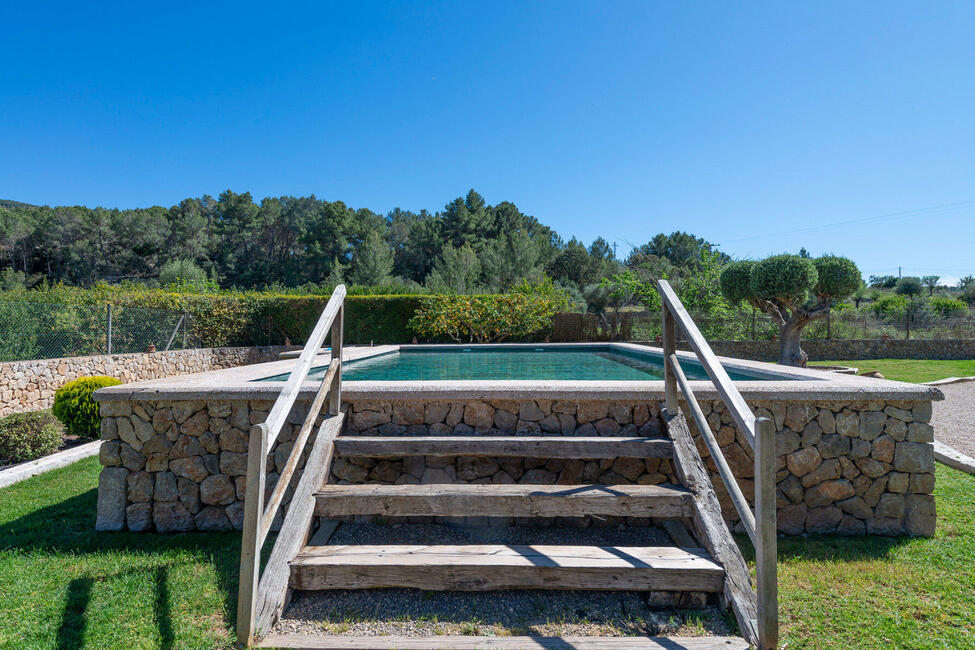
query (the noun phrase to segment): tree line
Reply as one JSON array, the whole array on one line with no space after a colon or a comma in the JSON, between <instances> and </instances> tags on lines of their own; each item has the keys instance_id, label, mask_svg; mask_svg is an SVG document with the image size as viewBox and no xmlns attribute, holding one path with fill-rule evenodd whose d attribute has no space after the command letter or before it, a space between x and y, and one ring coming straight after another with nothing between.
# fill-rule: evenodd
<instances>
[{"instance_id":1,"label":"tree line","mask_svg":"<svg viewBox=\"0 0 975 650\"><path fill-rule=\"evenodd\" d=\"M552 279L572 296L586 302L585 292L597 303L610 292L600 283L626 269L677 280L695 266L703 251L713 251L712 244L686 233L661 234L633 250L625 261L617 259L610 243L600 237L587 245L573 237L566 242L555 231L506 201L491 206L474 190L451 201L436 213L395 209L385 214L315 197L268 197L256 202L250 193L226 191L215 197L186 198L174 206L127 209L75 206L36 206L8 201L0 202L0 291L47 282L87 287L99 281L143 283L152 286L178 281L206 282L212 287L245 289L327 287L343 282L402 291L432 291L450 293L504 292L523 280Z\"/></svg>"}]
</instances>

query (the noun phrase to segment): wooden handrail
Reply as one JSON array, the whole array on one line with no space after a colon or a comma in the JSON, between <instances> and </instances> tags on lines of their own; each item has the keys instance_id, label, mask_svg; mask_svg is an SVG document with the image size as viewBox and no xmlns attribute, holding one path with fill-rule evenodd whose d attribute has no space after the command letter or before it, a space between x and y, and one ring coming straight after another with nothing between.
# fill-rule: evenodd
<instances>
[{"instance_id":1,"label":"wooden handrail","mask_svg":"<svg viewBox=\"0 0 975 650\"><path fill-rule=\"evenodd\" d=\"M722 399L729 409L733 418L750 445L754 449L754 415L722 366L685 308L670 285L666 280L659 280L658 285L663 303L662 311L669 314L680 323L689 343Z\"/></svg>"},{"instance_id":2,"label":"wooden handrail","mask_svg":"<svg viewBox=\"0 0 975 650\"><path fill-rule=\"evenodd\" d=\"M668 282L659 279L658 286L662 300L663 349L666 408L670 416L679 413L679 394L683 394L688 407L755 549L756 557L756 576L757 620L744 621L743 629L753 630L757 638L748 640L764 650L777 647L778 637L776 512L775 425L770 419L754 415ZM755 496L754 513L748 505L682 369L676 351L677 328L678 324L743 436L754 452Z\"/></svg>"},{"instance_id":3,"label":"wooden handrail","mask_svg":"<svg viewBox=\"0 0 975 650\"><path fill-rule=\"evenodd\" d=\"M756 532L755 517L732 472L699 404L690 388L688 380L678 362L675 354L670 354L670 360L678 385L684 394L693 418L697 426L740 517L747 533L754 544L756 540Z\"/></svg>"},{"instance_id":4,"label":"wooden handrail","mask_svg":"<svg viewBox=\"0 0 975 650\"><path fill-rule=\"evenodd\" d=\"M313 519L313 491L319 488L328 472L335 437L340 432L344 417L340 410L345 286L340 284L333 292L302 351L294 368L264 422L251 427L248 453L237 616L237 634L239 643L248 647L258 633L264 633L283 608L287 598L287 562L307 538ZM267 456L277 440L329 330L331 330L331 359L323 381L309 407L286 462L265 507ZM260 570L261 550L283 501L318 418L327 401L329 415L319 428L307 460L305 471L294 492L291 503L263 574Z\"/></svg>"},{"instance_id":5,"label":"wooden handrail","mask_svg":"<svg viewBox=\"0 0 975 650\"><path fill-rule=\"evenodd\" d=\"M265 422L267 426L269 439L268 443L269 447L273 446L290 413L310 369L334 321L342 309L346 292L345 285L339 285L334 290L307 342L280 394L269 412ZM337 343L332 341L332 358L341 359L341 340Z\"/></svg>"}]
</instances>

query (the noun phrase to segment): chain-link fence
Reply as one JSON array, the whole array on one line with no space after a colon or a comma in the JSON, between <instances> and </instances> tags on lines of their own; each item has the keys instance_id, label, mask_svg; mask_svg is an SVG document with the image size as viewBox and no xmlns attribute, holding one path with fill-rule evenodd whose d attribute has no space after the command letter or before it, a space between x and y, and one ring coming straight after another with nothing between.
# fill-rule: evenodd
<instances>
[{"instance_id":1,"label":"chain-link fence","mask_svg":"<svg viewBox=\"0 0 975 650\"><path fill-rule=\"evenodd\" d=\"M803 331L803 340L828 339L880 339L884 338L949 339L975 339L975 320L969 317L945 318L929 312L910 315L879 316L861 311L835 310L828 317L811 322ZM632 341L655 341L662 333L660 313L647 312L609 312L602 314L562 313L554 318L551 340L564 342L617 340ZM779 327L772 318L756 310L737 312L721 317L692 314L693 319L708 340L769 340L779 335Z\"/></svg>"},{"instance_id":2,"label":"chain-link fence","mask_svg":"<svg viewBox=\"0 0 975 650\"><path fill-rule=\"evenodd\" d=\"M154 345L157 350L193 348L199 345L189 321L189 315L170 310L145 308L0 301L0 362L90 355L144 352Z\"/></svg>"}]
</instances>

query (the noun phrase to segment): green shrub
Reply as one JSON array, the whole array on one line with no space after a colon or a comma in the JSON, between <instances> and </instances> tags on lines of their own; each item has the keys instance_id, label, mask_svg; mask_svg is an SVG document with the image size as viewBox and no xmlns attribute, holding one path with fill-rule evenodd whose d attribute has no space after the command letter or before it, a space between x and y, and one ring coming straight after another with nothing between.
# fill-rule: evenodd
<instances>
[{"instance_id":1,"label":"green shrub","mask_svg":"<svg viewBox=\"0 0 975 650\"><path fill-rule=\"evenodd\" d=\"M92 397L93 392L99 388L122 384L119 380L112 377L102 376L93 376L80 378L67 383L56 391L53 409L53 413L64 425L70 434L82 437L98 438L101 420L98 405Z\"/></svg>"},{"instance_id":2,"label":"green shrub","mask_svg":"<svg viewBox=\"0 0 975 650\"><path fill-rule=\"evenodd\" d=\"M885 294L873 302L870 307L878 317L889 316L895 316L903 313L907 307L908 299L899 294Z\"/></svg>"},{"instance_id":3,"label":"green shrub","mask_svg":"<svg viewBox=\"0 0 975 650\"><path fill-rule=\"evenodd\" d=\"M538 284L524 283L514 288L512 293L500 295L439 295L425 298L410 323L418 334L429 337L446 336L458 343L467 341L482 343L501 342L510 338L530 336L551 327L553 314L566 307L567 299L564 293L556 289L550 282Z\"/></svg>"},{"instance_id":4,"label":"green shrub","mask_svg":"<svg viewBox=\"0 0 975 650\"><path fill-rule=\"evenodd\" d=\"M968 314L969 310L968 306L964 301L953 298L952 297L932 297L929 301L929 306L931 310L943 318L960 317Z\"/></svg>"},{"instance_id":5,"label":"green shrub","mask_svg":"<svg viewBox=\"0 0 975 650\"><path fill-rule=\"evenodd\" d=\"M33 412L11 414L0 419L0 458L7 462L26 462L53 453L62 445L64 430L50 410Z\"/></svg>"}]
</instances>

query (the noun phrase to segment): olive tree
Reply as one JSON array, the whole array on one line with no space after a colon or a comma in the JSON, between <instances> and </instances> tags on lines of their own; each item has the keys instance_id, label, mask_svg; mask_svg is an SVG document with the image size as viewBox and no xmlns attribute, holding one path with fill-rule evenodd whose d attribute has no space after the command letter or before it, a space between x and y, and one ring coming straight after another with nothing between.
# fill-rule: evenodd
<instances>
[{"instance_id":1,"label":"olive tree","mask_svg":"<svg viewBox=\"0 0 975 650\"><path fill-rule=\"evenodd\" d=\"M788 254L773 256L760 261L738 261L727 264L720 277L721 290L731 303L745 302L770 315L779 324L780 338L780 364L805 367L809 357L801 348L801 332L810 322L827 316L833 303L854 293L863 283L857 266L850 259L829 255L813 259Z\"/></svg>"}]
</instances>

